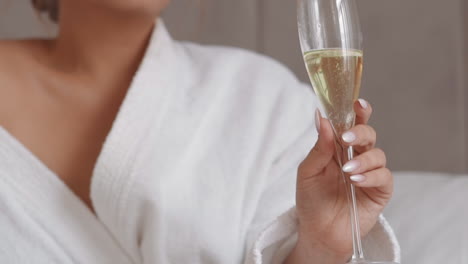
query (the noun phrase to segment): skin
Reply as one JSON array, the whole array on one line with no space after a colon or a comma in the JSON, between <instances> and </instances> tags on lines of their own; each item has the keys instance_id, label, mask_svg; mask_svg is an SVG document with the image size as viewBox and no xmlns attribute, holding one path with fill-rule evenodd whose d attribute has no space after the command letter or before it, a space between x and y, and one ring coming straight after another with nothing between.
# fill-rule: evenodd
<instances>
[{"instance_id":1,"label":"skin","mask_svg":"<svg viewBox=\"0 0 468 264\"><path fill-rule=\"evenodd\" d=\"M0 124L21 142L45 164L92 210L90 195L90 184L94 165L135 72L140 63L156 18L167 5L170 0L61 0L60 11L60 32L56 39L44 40L0 41ZM285 263L290 264L309 263L345 263L352 251L348 219L348 208L338 173L340 169L334 159L333 134L329 123L326 119L320 118L319 140L308 156L298 168L297 191L297 210L299 218L299 241ZM375 225L378 216L390 198L392 191L392 175L385 167L385 156L383 152L374 148L376 138L374 130L366 125L371 113L371 106L365 109L356 103L357 126L352 129L357 139L352 143L358 155L356 159L361 161L361 167L351 174L362 174L367 176L367 180L358 184L358 199L363 236Z\"/></svg>"},{"instance_id":2,"label":"skin","mask_svg":"<svg viewBox=\"0 0 468 264\"><path fill-rule=\"evenodd\" d=\"M349 210L345 188L340 175L340 167L336 161L334 135L329 121L321 117L318 111L315 118L319 134L319 140L298 168L296 200L299 223L299 236L297 245L285 262L287 264L309 263L313 260L321 260L312 263L324 263L343 264L352 256L352 243L349 219ZM376 223L378 217L392 196L393 188L393 178L391 172L386 167L386 159L385 154L382 150L375 148L376 138L376 131L367 124L372 112L371 104L367 103L367 108L362 107L360 103L356 101L354 108L356 115L356 126L349 131L355 135L356 139L352 143L342 142L345 146L353 146L355 151L354 161L360 162L360 166L346 176L361 175L365 176L365 180L361 182L354 182L356 189L356 195L361 227L361 235L365 236Z\"/></svg>"},{"instance_id":3,"label":"skin","mask_svg":"<svg viewBox=\"0 0 468 264\"><path fill-rule=\"evenodd\" d=\"M92 172L103 142L109 131L146 47L155 19L168 2L163 0L154 1L102 0L61 0L60 32L56 40L1 41L0 44L0 124L20 141L70 187L72 191L84 201L91 210L90 185Z\"/></svg>"}]
</instances>

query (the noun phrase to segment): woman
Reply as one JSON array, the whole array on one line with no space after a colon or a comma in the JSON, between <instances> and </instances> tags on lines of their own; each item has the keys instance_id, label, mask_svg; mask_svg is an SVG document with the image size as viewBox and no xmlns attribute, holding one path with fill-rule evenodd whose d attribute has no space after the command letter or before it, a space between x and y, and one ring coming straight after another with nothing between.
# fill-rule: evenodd
<instances>
[{"instance_id":1,"label":"woman","mask_svg":"<svg viewBox=\"0 0 468 264\"><path fill-rule=\"evenodd\" d=\"M0 84L0 170L1 176L0 263L331 263L345 263L351 255L352 247L348 223L347 203L334 155L334 143L330 123L316 112L317 140L311 119L318 104L310 88L299 83L291 73L272 60L241 50L176 42L170 38L159 15L168 4L168 0L82 0L33 1L36 8L49 11L60 22L60 33L54 40L1 41ZM398 247L389 227L380 215L392 194L392 175L385 165L385 154L374 147L376 137L373 129L366 124L371 114L371 106L362 99L355 106L358 125L343 135L343 143L354 146L359 155L344 168L359 189L358 196L362 229L368 254L377 258L398 259Z\"/></svg>"}]
</instances>

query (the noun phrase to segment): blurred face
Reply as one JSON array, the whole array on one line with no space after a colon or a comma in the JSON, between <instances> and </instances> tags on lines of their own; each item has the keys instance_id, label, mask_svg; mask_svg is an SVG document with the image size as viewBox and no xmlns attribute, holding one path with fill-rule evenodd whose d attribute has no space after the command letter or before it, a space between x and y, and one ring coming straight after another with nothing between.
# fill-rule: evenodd
<instances>
[{"instance_id":1,"label":"blurred face","mask_svg":"<svg viewBox=\"0 0 468 264\"><path fill-rule=\"evenodd\" d=\"M79 5L79 6L83 7L83 6L95 8L102 10L119 13L125 15L152 16L156 16L160 14L165 7L169 4L170 0L59 0L61 5L69 5L70 7Z\"/></svg>"}]
</instances>

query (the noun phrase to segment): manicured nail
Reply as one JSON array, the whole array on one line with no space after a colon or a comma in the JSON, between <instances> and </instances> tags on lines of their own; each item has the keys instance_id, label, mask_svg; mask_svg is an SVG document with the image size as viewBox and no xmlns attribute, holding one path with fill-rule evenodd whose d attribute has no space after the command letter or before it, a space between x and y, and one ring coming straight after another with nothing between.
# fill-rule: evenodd
<instances>
[{"instance_id":1,"label":"manicured nail","mask_svg":"<svg viewBox=\"0 0 468 264\"><path fill-rule=\"evenodd\" d=\"M350 176L351 181L361 183L359 182L364 182L366 180L366 176L362 175L352 175L354 176Z\"/></svg>"},{"instance_id":2,"label":"manicured nail","mask_svg":"<svg viewBox=\"0 0 468 264\"><path fill-rule=\"evenodd\" d=\"M349 131L349 132L344 133L342 136L343 141L348 142L346 143L351 143L356 140L356 135L352 132Z\"/></svg>"},{"instance_id":3,"label":"manicured nail","mask_svg":"<svg viewBox=\"0 0 468 264\"><path fill-rule=\"evenodd\" d=\"M343 167L342 170L345 172L350 173L354 171L359 168L360 164L360 162L356 160L350 160L352 161L348 161Z\"/></svg>"},{"instance_id":4,"label":"manicured nail","mask_svg":"<svg viewBox=\"0 0 468 264\"><path fill-rule=\"evenodd\" d=\"M319 109L317 107L315 115L315 123L317 131L318 132L320 132L321 114Z\"/></svg>"},{"instance_id":5,"label":"manicured nail","mask_svg":"<svg viewBox=\"0 0 468 264\"><path fill-rule=\"evenodd\" d=\"M363 109L367 109L368 105L368 103L363 99L358 99L359 104L360 104Z\"/></svg>"}]
</instances>

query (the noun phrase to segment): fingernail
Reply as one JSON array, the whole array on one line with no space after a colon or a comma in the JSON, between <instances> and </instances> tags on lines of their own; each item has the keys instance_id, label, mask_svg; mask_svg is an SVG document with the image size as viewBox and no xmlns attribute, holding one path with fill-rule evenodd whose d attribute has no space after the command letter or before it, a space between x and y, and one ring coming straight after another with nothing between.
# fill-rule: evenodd
<instances>
[{"instance_id":1,"label":"fingernail","mask_svg":"<svg viewBox=\"0 0 468 264\"><path fill-rule=\"evenodd\" d=\"M368 103L363 99L358 99L359 104L360 104L363 109L367 109L368 105Z\"/></svg>"},{"instance_id":2,"label":"fingernail","mask_svg":"<svg viewBox=\"0 0 468 264\"><path fill-rule=\"evenodd\" d=\"M348 161L343 167L342 170L345 172L349 173L354 171L359 168L360 164L359 161L355 160L350 160L352 161Z\"/></svg>"},{"instance_id":3,"label":"fingernail","mask_svg":"<svg viewBox=\"0 0 468 264\"><path fill-rule=\"evenodd\" d=\"M319 109L317 107L315 115L315 123L317 131L318 132L320 132L320 126L321 114Z\"/></svg>"},{"instance_id":4,"label":"fingernail","mask_svg":"<svg viewBox=\"0 0 468 264\"><path fill-rule=\"evenodd\" d=\"M348 142L346 143L351 143L356 140L356 135L352 132L349 131L349 132L344 133L342 136L343 141Z\"/></svg>"},{"instance_id":5,"label":"fingernail","mask_svg":"<svg viewBox=\"0 0 468 264\"><path fill-rule=\"evenodd\" d=\"M356 182L364 182L366 180L366 176L362 175L352 175L354 176L350 176L351 181Z\"/></svg>"}]
</instances>

